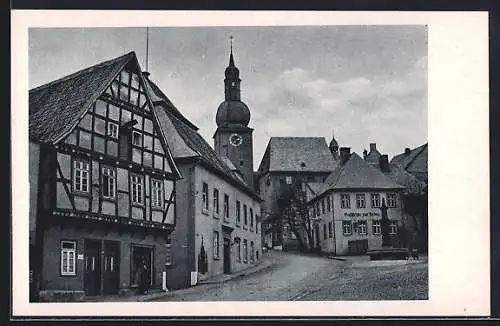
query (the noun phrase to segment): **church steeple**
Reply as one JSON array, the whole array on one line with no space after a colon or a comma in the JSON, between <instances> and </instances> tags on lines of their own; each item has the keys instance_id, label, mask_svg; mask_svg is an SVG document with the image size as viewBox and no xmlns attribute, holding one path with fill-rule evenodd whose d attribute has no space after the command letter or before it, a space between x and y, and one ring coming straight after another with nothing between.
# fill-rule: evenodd
<instances>
[{"instance_id":1,"label":"church steeple","mask_svg":"<svg viewBox=\"0 0 500 326\"><path fill-rule=\"evenodd\" d=\"M239 69L235 66L232 45L232 35L230 38L231 42L230 51L229 64L225 71L225 77L224 81L225 85L225 101L240 101L241 97L240 92L241 94L240 87L241 80L239 77Z\"/></svg>"}]
</instances>

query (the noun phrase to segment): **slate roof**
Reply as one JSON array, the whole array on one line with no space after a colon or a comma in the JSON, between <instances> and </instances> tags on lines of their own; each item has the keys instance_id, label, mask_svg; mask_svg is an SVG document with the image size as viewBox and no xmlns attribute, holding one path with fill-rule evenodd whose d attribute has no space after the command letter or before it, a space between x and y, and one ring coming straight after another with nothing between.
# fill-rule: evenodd
<instances>
[{"instance_id":1,"label":"slate roof","mask_svg":"<svg viewBox=\"0 0 500 326\"><path fill-rule=\"evenodd\" d=\"M125 65L135 56L134 52L131 52L114 59L106 61L38 87L34 88L29 91L29 138L44 143L50 143L57 142L62 136L71 131L90 106L105 89L105 88Z\"/></svg>"},{"instance_id":2,"label":"slate roof","mask_svg":"<svg viewBox=\"0 0 500 326\"><path fill-rule=\"evenodd\" d=\"M269 172L276 172L280 171L285 172L302 171L309 172L328 172L334 170L338 164L331 153L324 137L271 137L266 151L269 151ZM304 168L300 167L302 162L306 164Z\"/></svg>"},{"instance_id":3,"label":"slate roof","mask_svg":"<svg viewBox=\"0 0 500 326\"><path fill-rule=\"evenodd\" d=\"M248 194L259 200L262 199L246 184L238 173L232 170L230 166L213 149L197 131L198 129L195 125L189 122L171 102L155 83L148 79L151 88L159 98L165 100L162 104L156 103L154 108L169 143L179 144L176 147L174 144L171 148L174 158L185 158L187 157L198 158L204 163L217 171L223 175L235 185ZM189 149L190 154L187 154Z\"/></svg>"},{"instance_id":4,"label":"slate roof","mask_svg":"<svg viewBox=\"0 0 500 326\"><path fill-rule=\"evenodd\" d=\"M366 161L373 164L377 164L379 163L379 159L382 154L375 148L372 148L365 158L365 162Z\"/></svg>"},{"instance_id":5,"label":"slate roof","mask_svg":"<svg viewBox=\"0 0 500 326\"><path fill-rule=\"evenodd\" d=\"M399 166L405 169L411 173L418 177L425 182L427 182L428 164L428 143L426 143L412 150L410 150L409 154L402 153L393 157L391 163Z\"/></svg>"},{"instance_id":6,"label":"slate roof","mask_svg":"<svg viewBox=\"0 0 500 326\"><path fill-rule=\"evenodd\" d=\"M426 189L426 184L419 179L417 177L410 173L400 166L393 164L389 164L389 171L387 172L381 171L387 176L388 176L391 180L405 188L403 192L404 194L413 195L421 195L425 193Z\"/></svg>"},{"instance_id":7,"label":"slate roof","mask_svg":"<svg viewBox=\"0 0 500 326\"><path fill-rule=\"evenodd\" d=\"M403 189L403 186L396 183L371 164L362 159L357 153L353 152L348 159L343 165L339 165L325 180L323 187L319 192L319 196L329 190L344 189Z\"/></svg>"}]
</instances>

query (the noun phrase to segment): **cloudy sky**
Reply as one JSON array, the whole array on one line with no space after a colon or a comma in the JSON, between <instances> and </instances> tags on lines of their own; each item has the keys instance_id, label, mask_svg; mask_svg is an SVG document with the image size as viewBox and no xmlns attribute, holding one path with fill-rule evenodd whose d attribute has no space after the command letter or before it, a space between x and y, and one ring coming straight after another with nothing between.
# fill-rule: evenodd
<instances>
[{"instance_id":1,"label":"cloudy sky","mask_svg":"<svg viewBox=\"0 0 500 326\"><path fill-rule=\"evenodd\" d=\"M242 99L250 108L252 117L249 126L254 128L254 164L257 169L270 136L321 136L330 141L333 130L340 146L347 146L359 154L374 141L379 151L392 157L408 147L415 147L427 142L427 31L425 26L298 26L293 27L194 27L150 28L148 69L152 80L156 82L184 115L200 128L201 135L211 144L213 134L216 128L215 117L217 107L224 99L224 70L228 63L230 34L234 36L234 54L242 82ZM99 28L59 29L29 29L29 87L33 88L78 70L132 51L136 52L142 69L146 71L146 28Z\"/></svg>"}]
</instances>

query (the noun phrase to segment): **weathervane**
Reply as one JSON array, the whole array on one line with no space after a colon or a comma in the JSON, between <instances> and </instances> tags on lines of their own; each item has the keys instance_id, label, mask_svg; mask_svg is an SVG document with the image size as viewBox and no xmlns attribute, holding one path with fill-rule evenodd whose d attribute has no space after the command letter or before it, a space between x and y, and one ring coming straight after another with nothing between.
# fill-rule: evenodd
<instances>
[{"instance_id":1,"label":"weathervane","mask_svg":"<svg viewBox=\"0 0 500 326\"><path fill-rule=\"evenodd\" d=\"M229 37L230 41L230 46L231 52L232 54L233 40L234 38L231 34Z\"/></svg>"}]
</instances>

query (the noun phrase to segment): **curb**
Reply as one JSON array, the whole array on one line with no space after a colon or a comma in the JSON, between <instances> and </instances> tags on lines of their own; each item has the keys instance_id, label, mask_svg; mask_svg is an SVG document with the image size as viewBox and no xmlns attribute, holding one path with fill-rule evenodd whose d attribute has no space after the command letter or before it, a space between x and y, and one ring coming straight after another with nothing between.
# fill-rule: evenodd
<instances>
[{"instance_id":1,"label":"curb","mask_svg":"<svg viewBox=\"0 0 500 326\"><path fill-rule=\"evenodd\" d=\"M239 278L254 274L263 271L272 267L276 265L276 263L273 263L266 266L264 265L257 269L249 271L250 270L244 270L225 279L219 280L207 280L199 282L198 283L197 285L214 284L219 284ZM252 267L248 268L251 269Z\"/></svg>"}]
</instances>

